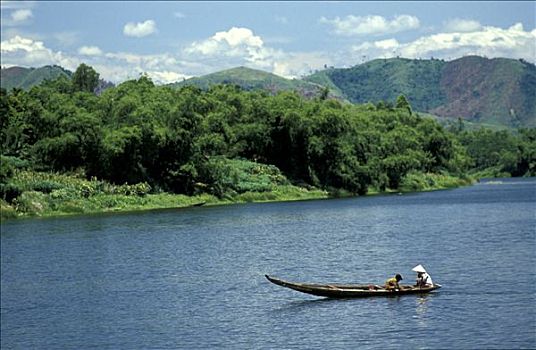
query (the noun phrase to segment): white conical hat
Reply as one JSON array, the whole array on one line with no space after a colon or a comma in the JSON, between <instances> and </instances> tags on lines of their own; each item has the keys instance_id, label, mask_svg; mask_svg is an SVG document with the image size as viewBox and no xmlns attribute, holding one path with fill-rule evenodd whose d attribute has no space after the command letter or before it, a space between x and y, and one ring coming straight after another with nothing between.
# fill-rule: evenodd
<instances>
[{"instance_id":1,"label":"white conical hat","mask_svg":"<svg viewBox=\"0 0 536 350\"><path fill-rule=\"evenodd\" d=\"M412 271L426 273L426 271L423 266L419 264L420 265L415 266L412 270Z\"/></svg>"}]
</instances>

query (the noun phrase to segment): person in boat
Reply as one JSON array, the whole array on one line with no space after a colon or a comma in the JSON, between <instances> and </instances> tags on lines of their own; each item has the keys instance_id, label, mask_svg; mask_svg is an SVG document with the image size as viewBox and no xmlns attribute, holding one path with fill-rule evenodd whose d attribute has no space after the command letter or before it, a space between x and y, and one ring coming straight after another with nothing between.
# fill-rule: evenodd
<instances>
[{"instance_id":1,"label":"person in boat","mask_svg":"<svg viewBox=\"0 0 536 350\"><path fill-rule=\"evenodd\" d=\"M422 265L419 265L414 268L413 267L413 271L417 272L416 285L416 287L422 288L434 286L431 278Z\"/></svg>"},{"instance_id":2,"label":"person in boat","mask_svg":"<svg viewBox=\"0 0 536 350\"><path fill-rule=\"evenodd\" d=\"M399 281L403 280L402 276L400 274L396 274L395 277L390 278L386 281L385 285L385 289L390 290L399 290L400 288Z\"/></svg>"},{"instance_id":3,"label":"person in boat","mask_svg":"<svg viewBox=\"0 0 536 350\"><path fill-rule=\"evenodd\" d=\"M428 276L426 273L422 272L417 272L416 286L420 288L425 287L426 287L427 283Z\"/></svg>"}]
</instances>

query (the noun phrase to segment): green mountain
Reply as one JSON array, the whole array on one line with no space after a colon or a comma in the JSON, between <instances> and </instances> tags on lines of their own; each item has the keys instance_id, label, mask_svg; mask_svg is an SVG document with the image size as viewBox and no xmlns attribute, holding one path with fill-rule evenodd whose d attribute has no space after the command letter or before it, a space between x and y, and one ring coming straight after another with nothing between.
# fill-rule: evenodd
<instances>
[{"instance_id":1,"label":"green mountain","mask_svg":"<svg viewBox=\"0 0 536 350\"><path fill-rule=\"evenodd\" d=\"M313 97L320 96L324 89L324 85L298 79L287 79L277 75L263 71L244 67L234 68L210 74L204 76L191 78L186 80L167 85L173 87L180 87L188 85L196 86L202 89L208 89L210 86L220 84L231 84L239 86L246 90L266 90L272 93L289 90L295 91L306 97ZM336 98L340 98L342 95L335 90L330 90L328 97Z\"/></svg>"},{"instance_id":2,"label":"green mountain","mask_svg":"<svg viewBox=\"0 0 536 350\"><path fill-rule=\"evenodd\" d=\"M536 127L536 66L523 60L499 58L490 59L476 56L468 56L453 61L409 59L399 58L373 60L350 68L331 68L313 74L302 79L287 79L268 72L242 67L238 67L167 85L173 87L192 85L205 89L216 84L236 84L247 90L266 90L272 93L287 90L295 91L306 97L317 97L325 94L325 88L330 89L327 97L359 103L386 101L394 102L399 95L404 94L415 111L431 114L443 120L455 120L459 118L475 125L489 125L499 127ZM46 79L53 79L61 75L72 76L71 72L58 66L46 66L39 68L12 67L1 70L1 87L8 89L15 87L28 89ZM101 80L98 92L114 85Z\"/></svg>"},{"instance_id":3,"label":"green mountain","mask_svg":"<svg viewBox=\"0 0 536 350\"><path fill-rule=\"evenodd\" d=\"M55 79L62 75L70 78L73 73L59 66L54 65L52 66L46 66L38 68L11 67L7 68L2 68L0 72L0 87L9 90L16 88L20 88L26 90L30 89L32 86L40 84L43 81L47 79Z\"/></svg>"},{"instance_id":4,"label":"green mountain","mask_svg":"<svg viewBox=\"0 0 536 350\"><path fill-rule=\"evenodd\" d=\"M416 60L399 58L374 60L346 69L330 69L318 72L303 79L335 89L350 101L356 103L387 101L395 101L400 94L406 95L414 110L433 114L443 118L461 118L467 121L512 127L536 127L536 66L523 60L497 58L491 59L475 56L469 56L448 62L436 59L426 60Z\"/></svg>"}]
</instances>

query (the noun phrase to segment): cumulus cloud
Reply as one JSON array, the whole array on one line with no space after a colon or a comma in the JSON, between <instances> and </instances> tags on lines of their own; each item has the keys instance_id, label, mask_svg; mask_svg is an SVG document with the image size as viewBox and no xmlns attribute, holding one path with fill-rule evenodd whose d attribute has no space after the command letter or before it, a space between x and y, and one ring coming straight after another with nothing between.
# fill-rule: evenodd
<instances>
[{"instance_id":1,"label":"cumulus cloud","mask_svg":"<svg viewBox=\"0 0 536 350\"><path fill-rule=\"evenodd\" d=\"M42 41L37 41L19 36L14 37L1 42L0 47L0 51L3 63L14 65L36 67L45 65L56 64L60 65L68 69L76 68L77 64L77 60L69 57L60 52L55 52L45 46Z\"/></svg>"},{"instance_id":2,"label":"cumulus cloud","mask_svg":"<svg viewBox=\"0 0 536 350\"><path fill-rule=\"evenodd\" d=\"M233 27L227 31L218 32L208 39L194 42L184 49L183 53L188 57L202 60L208 64L216 64L222 67L230 67L240 65L248 65L254 68L258 68L270 70L273 68L273 63L276 58L282 55L281 51L265 46L262 38L254 34L251 29L239 27Z\"/></svg>"},{"instance_id":3,"label":"cumulus cloud","mask_svg":"<svg viewBox=\"0 0 536 350\"><path fill-rule=\"evenodd\" d=\"M331 25L335 34L343 36L377 35L386 34L390 34L419 28L420 24L419 20L416 16L404 15L395 16L393 19L389 20L384 17L375 15L363 16L356 16L350 15L344 18L337 17L333 19L322 17L319 22Z\"/></svg>"},{"instance_id":4,"label":"cumulus cloud","mask_svg":"<svg viewBox=\"0 0 536 350\"><path fill-rule=\"evenodd\" d=\"M130 22L125 25L123 31L124 35L134 37L144 37L152 34L157 31L156 24L154 20L145 20L147 21L136 23Z\"/></svg>"},{"instance_id":5,"label":"cumulus cloud","mask_svg":"<svg viewBox=\"0 0 536 350\"><path fill-rule=\"evenodd\" d=\"M78 44L69 52L54 51L45 45L45 37L35 37L29 38L21 33L3 34L8 39L1 42L1 55L2 65L7 66L15 65L37 67L50 64L57 64L74 71L82 61L92 66L101 74L102 79L118 82L139 77L140 73L147 73L156 83L169 83L196 75L197 76L241 65L264 70L289 78L296 78L322 68L326 65L341 67L355 64L364 60L399 56L411 58L427 58L431 56L444 59L457 58L471 53L489 57L523 58L533 62L536 60L536 28L529 32L519 23L507 28L502 28L470 25L459 22L456 30L422 36L412 41L404 41L394 36L358 42L363 39L356 38L355 44L350 48L343 48L339 50L310 52L286 52L272 47L273 42L255 33L250 29L241 27L234 27L224 31L217 32L203 40L192 42L177 53L139 54L128 52L105 52L96 46ZM47 40L55 40L50 35Z\"/></svg>"},{"instance_id":6,"label":"cumulus cloud","mask_svg":"<svg viewBox=\"0 0 536 350\"><path fill-rule=\"evenodd\" d=\"M11 14L11 19L15 22L23 22L33 17L33 14L31 9L18 9L20 10L13 11Z\"/></svg>"},{"instance_id":7,"label":"cumulus cloud","mask_svg":"<svg viewBox=\"0 0 536 350\"><path fill-rule=\"evenodd\" d=\"M129 53L104 53L98 46L82 46L74 53L70 55L59 51L55 51L47 47L43 41L35 40L20 36L16 36L1 42L0 50L3 66L15 66L38 67L56 64L73 71L83 62L94 67L100 74L103 79L109 80L117 83L129 79L137 78L142 73L146 73L157 83L170 83L192 76L181 72L200 70L199 64L180 60L170 54L140 55Z\"/></svg>"},{"instance_id":8,"label":"cumulus cloud","mask_svg":"<svg viewBox=\"0 0 536 350\"><path fill-rule=\"evenodd\" d=\"M322 69L326 66L333 66L333 61L326 53L320 52L309 52L307 53L289 53L274 62L272 73L276 74L283 77L291 79L294 78L298 78L312 73L316 70Z\"/></svg>"},{"instance_id":9,"label":"cumulus cloud","mask_svg":"<svg viewBox=\"0 0 536 350\"><path fill-rule=\"evenodd\" d=\"M188 53L196 53L204 55L226 54L229 55L238 55L244 52L240 51L256 50L263 47L263 40L258 36L254 35L250 29L233 27L231 30L218 32L208 39L197 42L193 42L185 51Z\"/></svg>"},{"instance_id":10,"label":"cumulus cloud","mask_svg":"<svg viewBox=\"0 0 536 350\"><path fill-rule=\"evenodd\" d=\"M427 58L432 57L448 59L460 57L466 55L477 55L493 57L524 58L534 62L536 58L536 30L526 32L520 22L506 29L494 27L481 27L479 31L463 32L451 32L439 33L421 37L411 42L401 43L394 39L371 42L366 42L353 46L351 51L356 55L366 55L371 58L401 56L409 58Z\"/></svg>"},{"instance_id":11,"label":"cumulus cloud","mask_svg":"<svg viewBox=\"0 0 536 350\"><path fill-rule=\"evenodd\" d=\"M155 83L164 83L162 84L176 82L181 80L190 78L192 76L174 72L176 71L148 71L147 73Z\"/></svg>"},{"instance_id":12,"label":"cumulus cloud","mask_svg":"<svg viewBox=\"0 0 536 350\"><path fill-rule=\"evenodd\" d=\"M471 32L480 30L482 28L481 24L477 21L473 20L461 19L455 18L457 19L452 19L448 21L444 24L444 30L447 32Z\"/></svg>"},{"instance_id":13,"label":"cumulus cloud","mask_svg":"<svg viewBox=\"0 0 536 350\"><path fill-rule=\"evenodd\" d=\"M100 48L96 46L83 46L78 49L78 53L82 55L91 56L97 56L102 55L102 52Z\"/></svg>"}]
</instances>

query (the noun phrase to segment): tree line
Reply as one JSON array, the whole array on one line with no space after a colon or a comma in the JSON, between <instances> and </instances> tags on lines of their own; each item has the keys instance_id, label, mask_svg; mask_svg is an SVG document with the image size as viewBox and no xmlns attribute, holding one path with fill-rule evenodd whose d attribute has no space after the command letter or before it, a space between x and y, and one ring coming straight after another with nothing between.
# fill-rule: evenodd
<instances>
[{"instance_id":1,"label":"tree line","mask_svg":"<svg viewBox=\"0 0 536 350\"><path fill-rule=\"evenodd\" d=\"M325 188L343 189L352 193L364 194L372 187L382 190L398 188L408 173L446 173L462 177L470 170L491 168L517 176L535 174L535 129L524 130L518 134L481 130L473 132L455 128L444 128L436 121L413 112L406 98L400 95L395 102L354 105L325 98L306 99L293 92L281 92L274 95L261 91L245 91L236 86L220 85L204 90L190 86L177 89L156 85L145 75L108 89L98 95L94 93L100 76L92 67L82 64L74 73L72 79L62 77L44 82L27 92L17 89L0 91L0 143L2 158L2 181L6 182L10 172L9 167L22 163L33 170L64 172L83 171L88 178L95 177L117 184L148 183L153 190L185 194L205 192L220 196L225 194L233 160L242 159L275 166L294 183Z\"/></svg>"}]
</instances>

